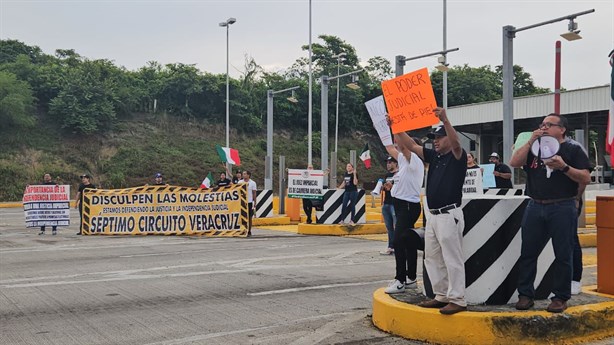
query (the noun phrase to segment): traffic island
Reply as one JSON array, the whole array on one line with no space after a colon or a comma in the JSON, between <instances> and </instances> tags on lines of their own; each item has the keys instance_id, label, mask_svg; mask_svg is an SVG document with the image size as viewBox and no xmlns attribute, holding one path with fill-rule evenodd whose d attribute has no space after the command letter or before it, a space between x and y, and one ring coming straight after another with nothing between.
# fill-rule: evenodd
<instances>
[{"instance_id":1,"label":"traffic island","mask_svg":"<svg viewBox=\"0 0 614 345\"><path fill-rule=\"evenodd\" d=\"M359 235L378 234L382 234L387 232L385 224L381 223L372 223L351 225L329 224L310 224L302 223L298 225L298 233L305 235L323 235L336 236Z\"/></svg>"},{"instance_id":2,"label":"traffic island","mask_svg":"<svg viewBox=\"0 0 614 345\"><path fill-rule=\"evenodd\" d=\"M569 301L569 307L564 313L554 314L545 311L550 300L536 300L533 309L526 311L517 311L513 304L468 306L468 311L448 316L440 314L438 309L430 309L416 306L427 298L417 289L408 289L405 293L389 295L384 292L384 288L376 290L373 295L373 314L372 319L375 326L384 331L409 339L438 344L550 344L578 344L608 337L614 336L614 296L596 293L594 286L584 288L583 293L575 296Z\"/></svg>"}]
</instances>

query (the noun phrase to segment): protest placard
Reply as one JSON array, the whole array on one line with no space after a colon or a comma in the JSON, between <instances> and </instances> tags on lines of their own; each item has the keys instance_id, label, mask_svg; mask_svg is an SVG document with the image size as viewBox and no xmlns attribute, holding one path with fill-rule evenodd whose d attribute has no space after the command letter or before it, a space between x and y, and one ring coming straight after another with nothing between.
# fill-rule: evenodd
<instances>
[{"instance_id":1,"label":"protest placard","mask_svg":"<svg viewBox=\"0 0 614 345\"><path fill-rule=\"evenodd\" d=\"M481 169L467 169L464 183L463 188L463 194L483 194L482 173Z\"/></svg>"},{"instance_id":2,"label":"protest placard","mask_svg":"<svg viewBox=\"0 0 614 345\"><path fill-rule=\"evenodd\" d=\"M431 126L440 122L433 112L437 106L430 79L427 68L425 68L405 74L396 78L382 82L382 89L388 111L391 121L391 127L394 134L425 127Z\"/></svg>"},{"instance_id":3,"label":"protest placard","mask_svg":"<svg viewBox=\"0 0 614 345\"><path fill-rule=\"evenodd\" d=\"M66 227L70 225L70 185L30 185L25 188L23 199L23 204L26 227L30 228L32 227L49 226Z\"/></svg>"},{"instance_id":4,"label":"protest placard","mask_svg":"<svg viewBox=\"0 0 614 345\"><path fill-rule=\"evenodd\" d=\"M384 100L383 96L379 96L364 103L366 107L373 123L373 125L377 132L384 146L392 145L392 137L390 129L386 119L386 109Z\"/></svg>"},{"instance_id":5,"label":"protest placard","mask_svg":"<svg viewBox=\"0 0 614 345\"><path fill-rule=\"evenodd\" d=\"M199 189L171 186L149 186L125 189L107 190L100 189L96 190L89 189L84 191L82 227L85 235L186 235L225 236L247 236L248 209L246 184L239 184L209 189Z\"/></svg>"},{"instance_id":6,"label":"protest placard","mask_svg":"<svg viewBox=\"0 0 614 345\"><path fill-rule=\"evenodd\" d=\"M293 198L316 199L322 199L324 192L323 188L324 182L324 174L322 170L314 170L288 169L288 197Z\"/></svg>"},{"instance_id":7,"label":"protest placard","mask_svg":"<svg viewBox=\"0 0 614 345\"><path fill-rule=\"evenodd\" d=\"M494 173L495 164L483 164L479 166L483 169L483 187L486 188L494 188L496 187L496 183Z\"/></svg>"},{"instance_id":8,"label":"protest placard","mask_svg":"<svg viewBox=\"0 0 614 345\"><path fill-rule=\"evenodd\" d=\"M520 132L514 144L514 151L515 151L525 145L530 139L532 135L532 132Z\"/></svg>"}]
</instances>

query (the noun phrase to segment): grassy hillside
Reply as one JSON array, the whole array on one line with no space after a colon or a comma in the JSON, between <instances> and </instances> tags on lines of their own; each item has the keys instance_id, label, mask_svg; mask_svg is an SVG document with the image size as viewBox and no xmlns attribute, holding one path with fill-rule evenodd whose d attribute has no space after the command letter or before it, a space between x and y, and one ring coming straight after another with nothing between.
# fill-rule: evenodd
<instances>
[{"instance_id":1,"label":"grassy hillside","mask_svg":"<svg viewBox=\"0 0 614 345\"><path fill-rule=\"evenodd\" d=\"M0 201L11 201L20 200L25 186L41 182L43 173L48 172L62 183L71 184L73 198L79 181L78 176L83 173L91 174L95 184L104 188L119 188L136 186L151 182L155 172L162 172L169 184L187 186L198 186L210 170L217 179L223 167L215 150L215 144L225 144L225 127L204 122L184 121L162 115L135 115L131 118L122 120L113 130L103 135L77 136L67 133L48 118L39 119L39 126L28 130L8 132L0 134ZM340 134L339 147L339 164L337 176L341 176L349 159L349 149L357 150L357 156L368 140L372 157L372 169L366 170L360 161L358 165L360 183L373 181L383 175L385 151L378 138L362 133ZM262 189L264 178L264 162L266 154L266 131L254 136L247 136L231 131L230 136L231 147L239 150L242 162L241 168L252 171L253 178ZM274 192L278 191L278 157L283 154L286 158L286 166L290 168L305 168L307 163L307 146L306 130L298 130L291 133L276 132L274 136ZM320 133L314 133L313 144L313 161L316 168L320 166ZM329 147L334 145L332 137Z\"/></svg>"}]
</instances>

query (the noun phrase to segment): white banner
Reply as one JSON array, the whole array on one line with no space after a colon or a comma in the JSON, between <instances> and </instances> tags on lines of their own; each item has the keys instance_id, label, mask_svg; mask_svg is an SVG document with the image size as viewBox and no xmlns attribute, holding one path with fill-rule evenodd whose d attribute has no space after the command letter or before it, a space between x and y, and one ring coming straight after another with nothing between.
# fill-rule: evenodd
<instances>
[{"instance_id":1,"label":"white banner","mask_svg":"<svg viewBox=\"0 0 614 345\"><path fill-rule=\"evenodd\" d=\"M288 197L292 198L321 199L324 193L323 189L324 181L324 174L322 170L311 170L289 169L288 172Z\"/></svg>"},{"instance_id":2,"label":"white banner","mask_svg":"<svg viewBox=\"0 0 614 345\"><path fill-rule=\"evenodd\" d=\"M70 185L31 185L26 187L23 198L23 203L26 227L54 226L65 227L70 225Z\"/></svg>"},{"instance_id":3,"label":"white banner","mask_svg":"<svg viewBox=\"0 0 614 345\"><path fill-rule=\"evenodd\" d=\"M483 194L482 173L481 169L467 169L466 176L463 187L463 194Z\"/></svg>"},{"instance_id":4,"label":"white banner","mask_svg":"<svg viewBox=\"0 0 614 345\"><path fill-rule=\"evenodd\" d=\"M374 128L375 128L384 146L392 145L392 138L390 128L386 120L386 113L387 113L383 96L380 96L368 101L364 103L372 120Z\"/></svg>"}]
</instances>

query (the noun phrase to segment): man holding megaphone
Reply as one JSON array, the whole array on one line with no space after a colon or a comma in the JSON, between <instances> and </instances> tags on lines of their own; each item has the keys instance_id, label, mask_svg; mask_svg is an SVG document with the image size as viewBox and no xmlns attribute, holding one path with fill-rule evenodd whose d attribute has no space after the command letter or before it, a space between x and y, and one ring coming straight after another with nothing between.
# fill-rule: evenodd
<instances>
[{"instance_id":1,"label":"man holding megaphone","mask_svg":"<svg viewBox=\"0 0 614 345\"><path fill-rule=\"evenodd\" d=\"M522 244L519 262L519 275L518 284L519 300L515 308L523 311L532 307L535 294L534 285L537 268L537 260L540 252L551 237L555 255L552 296L552 300L546 311L556 313L563 312L567 307L567 301L571 296L572 264L572 241L577 225L576 199L579 185L590 183L590 164L587 156L580 146L571 144L564 139L569 126L567 119L557 114L550 114L544 118L527 143L514 152L509 163L514 168L522 167L527 174L526 195L531 198L525 210L522 223Z\"/></svg>"}]
</instances>

